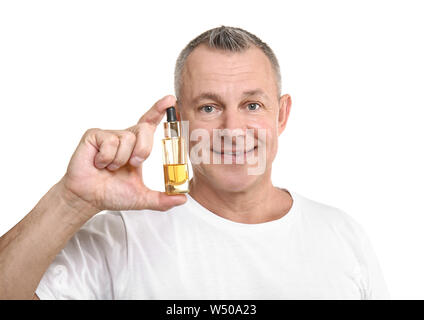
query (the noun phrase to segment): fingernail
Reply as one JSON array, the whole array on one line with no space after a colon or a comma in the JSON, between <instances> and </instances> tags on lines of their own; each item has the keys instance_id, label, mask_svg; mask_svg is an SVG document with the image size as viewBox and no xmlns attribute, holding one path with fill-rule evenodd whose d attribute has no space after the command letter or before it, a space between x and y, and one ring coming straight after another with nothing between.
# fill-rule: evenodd
<instances>
[{"instance_id":1,"label":"fingernail","mask_svg":"<svg viewBox=\"0 0 424 320\"><path fill-rule=\"evenodd\" d=\"M113 170L117 169L118 167L118 165L114 164L110 164L108 167L108 169Z\"/></svg>"},{"instance_id":2,"label":"fingernail","mask_svg":"<svg viewBox=\"0 0 424 320\"><path fill-rule=\"evenodd\" d=\"M142 163L143 159L137 156L133 156L130 160L130 164L133 166L137 167L138 166Z\"/></svg>"},{"instance_id":3,"label":"fingernail","mask_svg":"<svg viewBox=\"0 0 424 320\"><path fill-rule=\"evenodd\" d=\"M96 165L96 167L100 169L104 169L106 167L107 163L105 163L97 162Z\"/></svg>"}]
</instances>

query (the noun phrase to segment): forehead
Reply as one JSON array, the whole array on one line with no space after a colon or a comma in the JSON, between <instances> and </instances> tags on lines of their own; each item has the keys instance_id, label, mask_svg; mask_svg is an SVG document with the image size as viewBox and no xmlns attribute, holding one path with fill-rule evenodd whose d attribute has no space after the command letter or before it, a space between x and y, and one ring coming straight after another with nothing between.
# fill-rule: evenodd
<instances>
[{"instance_id":1,"label":"forehead","mask_svg":"<svg viewBox=\"0 0 424 320\"><path fill-rule=\"evenodd\" d=\"M188 98L192 98L201 92L206 91L212 91L222 95L233 95L250 90L260 89L271 96L276 92L277 88L274 71L268 57L258 48L254 46L242 52L233 52L210 48L205 45L199 45L188 57L184 66L182 88L183 95Z\"/></svg>"}]
</instances>

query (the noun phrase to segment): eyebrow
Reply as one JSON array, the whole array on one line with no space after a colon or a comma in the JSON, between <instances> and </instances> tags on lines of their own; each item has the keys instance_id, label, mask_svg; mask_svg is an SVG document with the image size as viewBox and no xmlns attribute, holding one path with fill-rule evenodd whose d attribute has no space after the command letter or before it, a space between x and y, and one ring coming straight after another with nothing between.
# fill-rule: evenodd
<instances>
[{"instance_id":1,"label":"eyebrow","mask_svg":"<svg viewBox=\"0 0 424 320\"><path fill-rule=\"evenodd\" d=\"M221 96L215 93L211 92L203 92L194 98L192 102L197 103L201 100L206 99L210 99L216 101L221 104L224 104ZM264 92L260 89L254 89L252 90L245 91L241 94L243 98L252 96L257 95L263 96L266 100L268 97L265 92Z\"/></svg>"}]
</instances>

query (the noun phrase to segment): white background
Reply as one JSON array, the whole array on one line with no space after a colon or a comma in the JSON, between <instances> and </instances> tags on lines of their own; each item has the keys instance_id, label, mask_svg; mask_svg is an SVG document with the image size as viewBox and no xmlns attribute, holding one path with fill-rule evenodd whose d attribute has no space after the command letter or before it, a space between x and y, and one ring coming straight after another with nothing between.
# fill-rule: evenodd
<instances>
[{"instance_id":1,"label":"white background","mask_svg":"<svg viewBox=\"0 0 424 320\"><path fill-rule=\"evenodd\" d=\"M273 168L273 184L293 190L307 197L340 208L356 219L367 230L381 265L393 299L424 299L424 245L423 162L424 81L423 10L418 1L90 1L0 1L0 103L1 169L0 192L1 202L0 235L12 228L63 175L70 157L87 128L123 129L135 124L141 115L157 100L167 94L173 94L173 69L178 54L187 42L205 30L224 24L244 28L260 37L272 47L280 61L283 81L283 93L291 93L293 105L286 131L281 135L279 153ZM151 158L147 160L146 183L153 188L163 190L160 141L163 131L161 126L155 136L156 141Z\"/></svg>"}]
</instances>

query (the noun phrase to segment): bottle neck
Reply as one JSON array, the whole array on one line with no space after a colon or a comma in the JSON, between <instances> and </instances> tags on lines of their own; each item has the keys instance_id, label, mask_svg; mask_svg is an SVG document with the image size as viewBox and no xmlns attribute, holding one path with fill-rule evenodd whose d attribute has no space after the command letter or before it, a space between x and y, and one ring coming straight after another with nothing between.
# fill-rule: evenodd
<instances>
[{"instance_id":1,"label":"bottle neck","mask_svg":"<svg viewBox=\"0 0 424 320\"><path fill-rule=\"evenodd\" d=\"M180 136L180 122L178 121L174 121L170 122L164 122L164 132L165 138L181 137Z\"/></svg>"}]
</instances>

